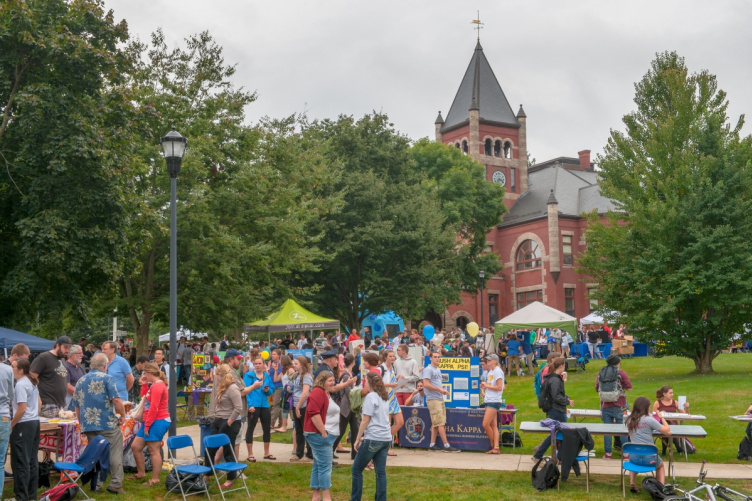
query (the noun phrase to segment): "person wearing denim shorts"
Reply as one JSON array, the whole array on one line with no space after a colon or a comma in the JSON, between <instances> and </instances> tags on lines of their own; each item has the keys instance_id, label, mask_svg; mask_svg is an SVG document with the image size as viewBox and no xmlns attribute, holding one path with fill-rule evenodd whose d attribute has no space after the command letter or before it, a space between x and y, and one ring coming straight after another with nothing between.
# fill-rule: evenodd
<instances>
[{"instance_id":1,"label":"person wearing denim shorts","mask_svg":"<svg viewBox=\"0 0 752 501\"><path fill-rule=\"evenodd\" d=\"M504 379L503 372L499 366L499 357L495 354L491 354L486 357L486 362L488 369L486 377L479 387L484 394L485 413L483 420L483 426L486 433L489 438L491 448L486 454L499 454L499 443L498 412L501 408L502 394L504 387Z\"/></svg>"}]
</instances>

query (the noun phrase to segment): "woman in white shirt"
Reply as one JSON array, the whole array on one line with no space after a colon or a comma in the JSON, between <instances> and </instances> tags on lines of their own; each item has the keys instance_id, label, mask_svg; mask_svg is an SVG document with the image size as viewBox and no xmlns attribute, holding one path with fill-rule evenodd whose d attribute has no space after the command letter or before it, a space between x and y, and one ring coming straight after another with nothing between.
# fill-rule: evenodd
<instances>
[{"instance_id":1,"label":"woman in white shirt","mask_svg":"<svg viewBox=\"0 0 752 501\"><path fill-rule=\"evenodd\" d=\"M368 392L363 402L362 411L362 418L357 437L353 445L357 454L352 466L352 478L351 501L360 501L362 497L363 477L363 471L372 459L375 466L376 480L376 501L386 501L387 495L386 460L392 437L389 412L388 392L379 374L375 372L370 372L365 375L364 382L364 391Z\"/></svg>"},{"instance_id":2,"label":"woman in white shirt","mask_svg":"<svg viewBox=\"0 0 752 501\"><path fill-rule=\"evenodd\" d=\"M491 447L487 454L500 454L499 445L498 412L501 408L502 394L504 387L504 383L503 372L499 366L499 359L497 355L491 354L486 357L488 371L484 381L480 384L480 388L484 393L485 413L483 421L483 427L489 439Z\"/></svg>"},{"instance_id":3,"label":"woman in white shirt","mask_svg":"<svg viewBox=\"0 0 752 501\"><path fill-rule=\"evenodd\" d=\"M11 448L11 465L14 476L13 488L16 500L25 501L37 499L38 477L38 465L37 452L39 448L40 424L38 415L39 405L38 379L30 373L30 362L25 359L18 359L11 363L16 384L12 403L13 411L9 441Z\"/></svg>"}]
</instances>

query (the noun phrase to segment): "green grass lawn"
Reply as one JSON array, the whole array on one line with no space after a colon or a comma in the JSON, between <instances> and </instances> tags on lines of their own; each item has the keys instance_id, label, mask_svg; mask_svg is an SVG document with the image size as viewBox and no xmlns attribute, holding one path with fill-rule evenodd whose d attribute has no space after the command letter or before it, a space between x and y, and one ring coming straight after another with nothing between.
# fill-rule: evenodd
<instances>
[{"instance_id":1,"label":"green grass lawn","mask_svg":"<svg viewBox=\"0 0 752 501\"><path fill-rule=\"evenodd\" d=\"M388 489L388 499L411 501L474 500L516 500L528 498L547 500L571 499L586 500L621 499L619 476L591 476L590 493L585 493L585 478L572 476L559 492L555 489L539 493L531 487L530 473L457 470L442 471L434 469L395 467L387 469ZM309 485L311 466L263 462L250 465L247 470L249 490L253 499L284 500L301 500L310 499ZM126 495L114 495L104 491L95 495L97 500L118 499L122 500L149 499L160 501L164 499L179 500L179 495L165 496L166 489L163 484L148 488L135 481L125 481ZM344 466L332 470L332 499L337 500L349 499L351 484L350 467ZM372 499L375 491L375 478L373 472L364 472L364 499ZM752 480L731 480L722 482L726 486L745 492L752 492ZM232 500L247 499L246 493L234 492L226 496ZM690 479L680 479L680 485L684 488L690 488L695 482ZM13 497L12 488L9 484L5 489L3 499ZM647 494L635 496L627 493L629 499L647 499ZM212 491L212 499L220 499L216 489ZM203 499L199 496L192 499Z\"/></svg>"}]
</instances>

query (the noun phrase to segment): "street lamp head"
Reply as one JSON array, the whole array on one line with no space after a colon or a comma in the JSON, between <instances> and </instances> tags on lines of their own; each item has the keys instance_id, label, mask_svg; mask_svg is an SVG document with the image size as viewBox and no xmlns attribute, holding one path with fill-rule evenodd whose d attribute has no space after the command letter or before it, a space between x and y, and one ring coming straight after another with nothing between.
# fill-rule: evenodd
<instances>
[{"instance_id":1,"label":"street lamp head","mask_svg":"<svg viewBox=\"0 0 752 501\"><path fill-rule=\"evenodd\" d=\"M480 270L479 273L479 278L484 279L485 277L485 272L484 270Z\"/></svg>"},{"instance_id":2,"label":"street lamp head","mask_svg":"<svg viewBox=\"0 0 752 501\"><path fill-rule=\"evenodd\" d=\"M171 131L165 136L160 139L160 143L162 148L164 157L166 161L169 173L171 178L176 178L179 173L182 160L188 140L175 130L174 126Z\"/></svg>"}]
</instances>

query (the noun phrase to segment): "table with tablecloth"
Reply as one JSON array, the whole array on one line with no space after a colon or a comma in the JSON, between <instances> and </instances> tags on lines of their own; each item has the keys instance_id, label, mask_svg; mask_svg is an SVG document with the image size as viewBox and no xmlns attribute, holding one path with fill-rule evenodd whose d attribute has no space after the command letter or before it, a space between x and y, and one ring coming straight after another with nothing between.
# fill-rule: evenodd
<instances>
[{"instance_id":1,"label":"table with tablecloth","mask_svg":"<svg viewBox=\"0 0 752 501\"><path fill-rule=\"evenodd\" d=\"M58 461L65 462L75 462L88 443L87 436L81 433L79 422L74 420L74 421L51 423L45 423L40 436L39 448L47 453L56 453ZM123 434L123 448L126 449L135 437L142 423L136 421L128 416L120 427Z\"/></svg>"}]
</instances>

